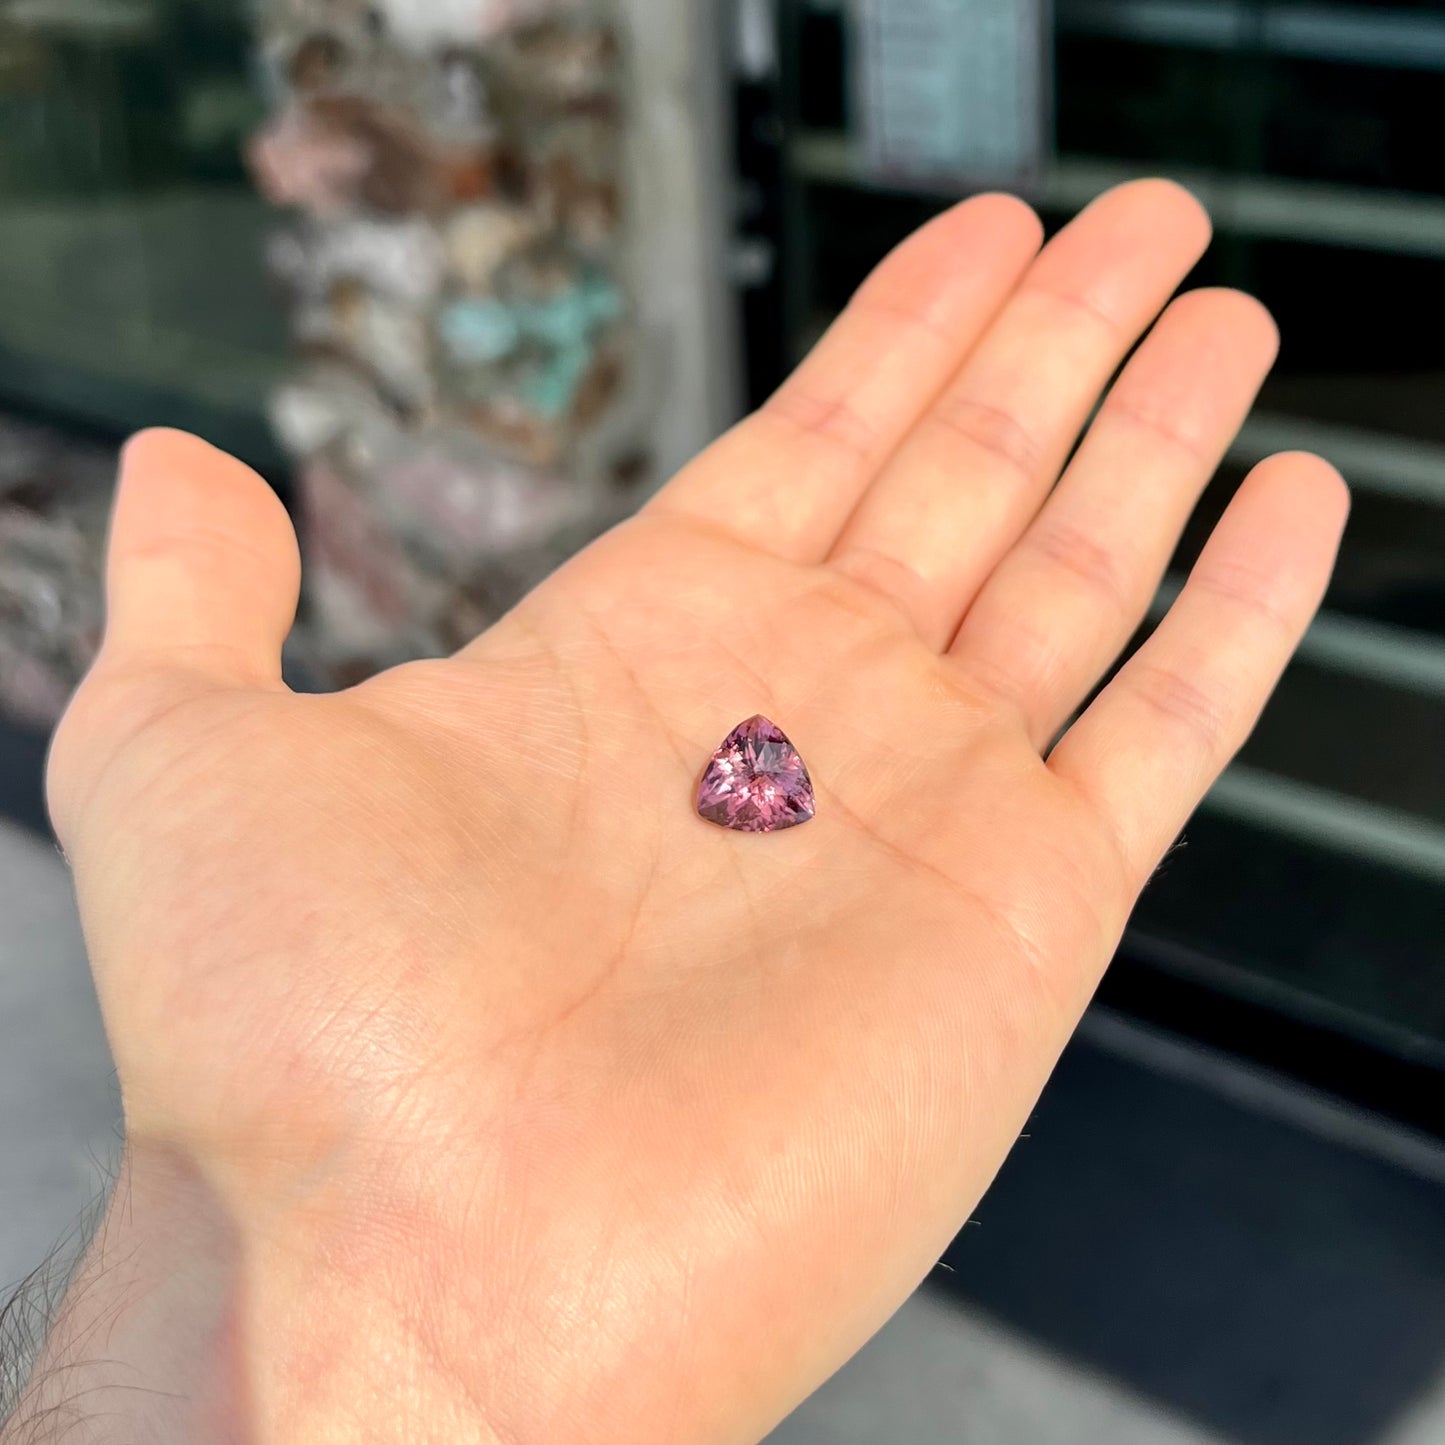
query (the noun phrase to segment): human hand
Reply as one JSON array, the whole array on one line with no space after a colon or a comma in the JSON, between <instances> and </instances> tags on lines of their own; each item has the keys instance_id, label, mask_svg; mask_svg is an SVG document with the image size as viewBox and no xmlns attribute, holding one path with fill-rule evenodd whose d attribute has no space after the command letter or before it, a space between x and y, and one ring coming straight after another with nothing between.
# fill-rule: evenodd
<instances>
[{"instance_id":1,"label":"human hand","mask_svg":"<svg viewBox=\"0 0 1445 1445\"><path fill-rule=\"evenodd\" d=\"M1196 292L1169 307L1068 460L1102 390L1207 244L1206 218L1176 187L1147 181L1110 193L1036 257L1039 223L1017 201L980 197L937 220L892 256L780 396L459 656L400 668L337 697L291 696L278 670L300 577L294 536L270 490L238 464L176 433L142 435L127 451L112 540L107 643L59 733L50 774L53 812L75 874L135 1159L176 1160L235 1240L225 1286L229 1366L199 1392L248 1441L737 1442L755 1440L864 1342L926 1273L997 1171L1107 963L1141 887L1247 732L1321 599L1348 506L1342 482L1316 458L1276 457L1248 480L1160 631L1051 751L1051 743L1142 620L1181 528L1274 359L1275 331L1258 304L1230 292ZM692 809L697 775L725 733L755 712L779 722L812 768L819 813L809 826L762 838L711 828Z\"/></svg>"}]
</instances>

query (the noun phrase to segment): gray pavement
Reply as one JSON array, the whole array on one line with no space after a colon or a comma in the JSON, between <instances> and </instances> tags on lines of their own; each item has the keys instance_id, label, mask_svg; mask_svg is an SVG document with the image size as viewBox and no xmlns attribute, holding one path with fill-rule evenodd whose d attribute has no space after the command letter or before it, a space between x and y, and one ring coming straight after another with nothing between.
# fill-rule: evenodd
<instances>
[{"instance_id":1,"label":"gray pavement","mask_svg":"<svg viewBox=\"0 0 1445 1445\"><path fill-rule=\"evenodd\" d=\"M102 1191L118 1140L119 1110L112 1069L73 904L69 873L56 851L31 835L0 822L0 1288L26 1275L80 1223Z\"/></svg>"}]
</instances>

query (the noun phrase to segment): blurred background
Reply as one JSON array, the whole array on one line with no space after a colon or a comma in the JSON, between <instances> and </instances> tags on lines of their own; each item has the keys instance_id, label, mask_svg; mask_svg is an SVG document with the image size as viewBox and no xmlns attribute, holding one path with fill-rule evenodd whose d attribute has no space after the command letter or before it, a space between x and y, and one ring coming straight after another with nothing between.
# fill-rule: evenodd
<instances>
[{"instance_id":1,"label":"blurred background","mask_svg":"<svg viewBox=\"0 0 1445 1445\"><path fill-rule=\"evenodd\" d=\"M779 1431L780 1442L1235 1442L1239 1445L1411 1445L1445 1441L1445 340L1445 5L1281 0L290 0L0 0L0 1279L22 1276L79 1218L114 1155L117 1106L68 887L40 802L45 739L98 639L100 549L118 442L144 424L183 425L242 455L275 485L300 524L309 581L287 668L295 686L328 689L467 639L778 383L894 242L962 194L1005 185L1030 198L1052 228L1117 180L1163 172L1194 188L1219 234L1194 281L1242 286L1266 300L1284 331L1282 363L1184 542L1162 608L1247 467L1281 447L1319 450L1354 484L1356 515L1326 608L1256 736L1151 886L1097 1005L999 1182L925 1289L865 1355Z\"/></svg>"}]
</instances>

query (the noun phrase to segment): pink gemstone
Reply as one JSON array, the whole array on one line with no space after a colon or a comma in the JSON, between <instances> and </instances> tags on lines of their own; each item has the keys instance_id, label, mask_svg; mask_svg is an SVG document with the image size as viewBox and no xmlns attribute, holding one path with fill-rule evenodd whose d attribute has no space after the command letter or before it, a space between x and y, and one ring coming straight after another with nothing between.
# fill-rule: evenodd
<instances>
[{"instance_id":1,"label":"pink gemstone","mask_svg":"<svg viewBox=\"0 0 1445 1445\"><path fill-rule=\"evenodd\" d=\"M733 731L712 758L698 789L697 810L701 817L722 827L749 833L766 833L790 828L809 821L815 814L814 790L805 764L787 737L770 720L757 715Z\"/></svg>"}]
</instances>

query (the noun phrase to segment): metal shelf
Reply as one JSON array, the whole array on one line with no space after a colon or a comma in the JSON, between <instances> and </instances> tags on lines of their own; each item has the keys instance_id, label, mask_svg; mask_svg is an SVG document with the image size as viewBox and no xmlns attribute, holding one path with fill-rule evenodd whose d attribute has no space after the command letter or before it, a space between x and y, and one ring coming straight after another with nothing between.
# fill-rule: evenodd
<instances>
[{"instance_id":1,"label":"metal shelf","mask_svg":"<svg viewBox=\"0 0 1445 1445\"><path fill-rule=\"evenodd\" d=\"M1314 665L1445 701L1445 642L1430 635L1325 611L1318 617L1298 650L1298 658ZM1159 621L1181 593L1184 579L1172 575L1162 586L1150 611L1151 621Z\"/></svg>"},{"instance_id":2,"label":"metal shelf","mask_svg":"<svg viewBox=\"0 0 1445 1445\"><path fill-rule=\"evenodd\" d=\"M1445 829L1430 820L1238 763L1217 784L1204 806L1212 812L1299 837L1311 843L1370 858L1445 883ZM1318 618L1298 651L1299 661L1445 701L1445 644L1428 636L1327 612ZM1151 619L1158 621L1179 596L1183 579L1172 577L1163 585L1151 609Z\"/></svg>"},{"instance_id":3,"label":"metal shelf","mask_svg":"<svg viewBox=\"0 0 1445 1445\"><path fill-rule=\"evenodd\" d=\"M1445 884L1445 829L1428 821L1270 773L1237 764L1219 781L1204 805L1210 812L1231 817L1277 832L1283 832L1336 851L1367 858Z\"/></svg>"},{"instance_id":4,"label":"metal shelf","mask_svg":"<svg viewBox=\"0 0 1445 1445\"><path fill-rule=\"evenodd\" d=\"M1445 198L1268 177L1226 176L1213 172L1173 168L1167 173L1199 197L1220 229L1237 235L1351 247L1386 253L1445 259ZM961 190L959 178L924 179L875 175L868 171L854 142L845 133L804 132L790 142L790 162L796 174L807 181L904 194L951 194ZM1021 178L1017 188L1042 209L1076 211L1113 186L1151 172L1147 165L1090 157L1062 157L1037 178Z\"/></svg>"},{"instance_id":5,"label":"metal shelf","mask_svg":"<svg viewBox=\"0 0 1445 1445\"><path fill-rule=\"evenodd\" d=\"M1445 18L1427 13L1306 4L1243 5L1207 0L1059 0L1058 27L1067 33L1114 37L1134 41L1212 50L1256 49L1280 56L1386 68L1445 71Z\"/></svg>"},{"instance_id":6,"label":"metal shelf","mask_svg":"<svg viewBox=\"0 0 1445 1445\"><path fill-rule=\"evenodd\" d=\"M1280 451L1304 449L1320 454L1337 466L1356 489L1410 501L1445 506L1445 446L1419 441L1413 438L1268 413L1257 413L1246 425L1229 453L1231 461L1248 467Z\"/></svg>"}]
</instances>

